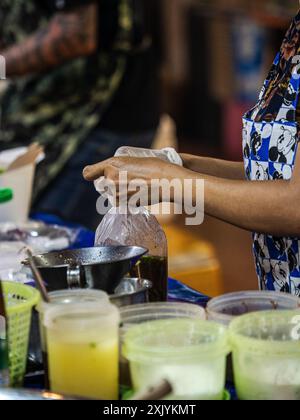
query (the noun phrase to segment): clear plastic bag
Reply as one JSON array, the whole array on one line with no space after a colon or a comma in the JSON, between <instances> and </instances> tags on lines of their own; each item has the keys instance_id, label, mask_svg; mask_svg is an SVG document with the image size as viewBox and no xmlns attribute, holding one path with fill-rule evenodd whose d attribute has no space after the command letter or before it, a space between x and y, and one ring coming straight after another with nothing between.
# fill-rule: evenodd
<instances>
[{"instance_id":1,"label":"clear plastic bag","mask_svg":"<svg viewBox=\"0 0 300 420\"><path fill-rule=\"evenodd\" d=\"M113 208L105 215L97 230L95 246L112 246L116 245L141 246L149 250L148 254L142 258L134 269L130 273L132 277L138 277L152 281L153 287L150 293L150 301L165 301L167 297L168 271L168 254L167 239L165 234L156 217L143 207L130 209L125 213L119 209ZM153 157L182 166L183 164L181 157L173 148L167 148L159 150L144 149L124 146L118 149L115 154L116 157L126 157L149 158ZM95 188L99 193L101 190L101 184L104 178L95 181Z\"/></svg>"},{"instance_id":2,"label":"clear plastic bag","mask_svg":"<svg viewBox=\"0 0 300 420\"><path fill-rule=\"evenodd\" d=\"M127 214L121 214L120 209L113 208L105 215L97 230L95 244L97 246L114 246L118 245L131 246L142 246L149 250L148 254L142 258L129 274L133 277L137 277L149 280L153 283L153 287L150 293L150 301L165 301L167 297L168 263L167 260L167 241L165 233L155 217L148 212L145 208L141 207L132 212L128 211Z\"/></svg>"},{"instance_id":3,"label":"clear plastic bag","mask_svg":"<svg viewBox=\"0 0 300 420\"><path fill-rule=\"evenodd\" d=\"M166 148L159 150L147 149L131 147L127 146L123 146L116 151L115 156L118 157L125 157L127 156L131 157L146 158L158 158L165 161L182 166L184 165L181 158L174 148Z\"/></svg>"}]
</instances>

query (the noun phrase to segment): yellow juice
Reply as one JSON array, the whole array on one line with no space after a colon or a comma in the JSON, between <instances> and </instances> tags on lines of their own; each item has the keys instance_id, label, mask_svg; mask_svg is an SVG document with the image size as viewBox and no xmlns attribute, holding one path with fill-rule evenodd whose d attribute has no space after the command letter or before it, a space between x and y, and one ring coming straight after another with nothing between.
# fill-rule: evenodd
<instances>
[{"instance_id":1,"label":"yellow juice","mask_svg":"<svg viewBox=\"0 0 300 420\"><path fill-rule=\"evenodd\" d=\"M44 324L46 328L46 337L48 358L50 387L51 391L65 394L93 399L110 400L118 399L119 338L118 334L119 314L117 308L109 304L90 303L62 305L53 309L49 309L44 318Z\"/></svg>"},{"instance_id":2,"label":"yellow juice","mask_svg":"<svg viewBox=\"0 0 300 420\"><path fill-rule=\"evenodd\" d=\"M66 394L79 396L96 399L102 399L113 400L118 399L118 344L117 340L105 342L72 343L57 339L56 334L51 332L48 334L48 346L49 376L52 391Z\"/></svg>"}]
</instances>

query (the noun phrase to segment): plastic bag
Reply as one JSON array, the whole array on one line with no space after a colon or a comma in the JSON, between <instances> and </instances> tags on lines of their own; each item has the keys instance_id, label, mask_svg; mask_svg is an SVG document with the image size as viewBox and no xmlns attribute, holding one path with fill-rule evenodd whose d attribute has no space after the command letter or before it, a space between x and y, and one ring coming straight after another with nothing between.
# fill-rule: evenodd
<instances>
[{"instance_id":1,"label":"plastic bag","mask_svg":"<svg viewBox=\"0 0 300 420\"><path fill-rule=\"evenodd\" d=\"M159 150L147 149L131 147L127 146L123 146L116 151L115 156L118 157L123 157L130 156L128 157L149 158L158 158L165 161L182 166L184 165L180 156L175 149L171 148L166 148Z\"/></svg>"},{"instance_id":2,"label":"plastic bag","mask_svg":"<svg viewBox=\"0 0 300 420\"><path fill-rule=\"evenodd\" d=\"M130 209L126 212L121 212L120 209L112 208L104 217L97 230L95 244L97 246L112 246L116 245L133 246L141 246L149 250L148 254L142 258L130 274L131 276L146 279L151 281L153 285L150 295L150 301L165 301L167 297L168 269L168 263L167 259L168 253L166 236L162 228L155 217L144 207ZM181 157L173 148L167 148L160 150L154 150L129 147L124 146L118 149L115 155L117 157L127 156L140 158L155 157L182 166L183 164ZM95 182L95 187L98 192L101 191L101 184L103 177Z\"/></svg>"},{"instance_id":3,"label":"plastic bag","mask_svg":"<svg viewBox=\"0 0 300 420\"><path fill-rule=\"evenodd\" d=\"M148 254L141 259L133 269L130 275L135 278L139 277L151 281L153 285L150 295L150 301L165 301L167 298L167 284L168 274L167 251L167 242L166 235L155 217L148 212L145 208L141 207L134 211L133 215L129 210L127 214L120 214L117 208L112 208L104 217L97 230L95 244L97 246L115 246L119 245L128 246L139 246L149 249Z\"/></svg>"}]
</instances>

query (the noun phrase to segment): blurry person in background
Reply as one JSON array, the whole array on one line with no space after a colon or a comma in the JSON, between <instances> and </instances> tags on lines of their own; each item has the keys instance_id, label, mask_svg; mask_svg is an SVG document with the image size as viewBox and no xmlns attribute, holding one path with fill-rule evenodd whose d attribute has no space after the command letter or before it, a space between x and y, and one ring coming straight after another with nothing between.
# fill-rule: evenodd
<instances>
[{"instance_id":1,"label":"blurry person in background","mask_svg":"<svg viewBox=\"0 0 300 420\"><path fill-rule=\"evenodd\" d=\"M0 150L37 142L45 148L46 160L39 166L35 186L34 211L56 214L66 220L82 223L92 228L98 225L95 203L98 196L91 185L82 180L81 174L83 166L110 157L122 144L150 148L159 121L157 59L152 43L150 28L152 8L157 1L134 0L1 0L0 11L0 54L6 59L6 71L9 82L7 89L0 96L1 115Z\"/></svg>"}]
</instances>

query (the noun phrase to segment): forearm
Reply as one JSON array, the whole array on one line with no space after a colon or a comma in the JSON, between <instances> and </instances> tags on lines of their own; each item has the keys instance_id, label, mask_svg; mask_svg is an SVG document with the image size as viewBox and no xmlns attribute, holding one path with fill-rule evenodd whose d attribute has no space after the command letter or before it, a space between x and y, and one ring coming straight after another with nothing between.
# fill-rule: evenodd
<instances>
[{"instance_id":1,"label":"forearm","mask_svg":"<svg viewBox=\"0 0 300 420\"><path fill-rule=\"evenodd\" d=\"M187 154L181 154L181 157L184 163L184 167L193 171L204 174L221 178L236 180L245 180L244 166L242 162L234 162L199 156L195 156Z\"/></svg>"},{"instance_id":2,"label":"forearm","mask_svg":"<svg viewBox=\"0 0 300 420\"><path fill-rule=\"evenodd\" d=\"M196 177L205 181L205 213L209 215L246 230L269 234L275 236L285 236L300 237L300 205L299 192L295 184L291 181L270 181L262 182L238 181L221 179L205 176L197 175ZM196 191L194 186L194 198L196 198Z\"/></svg>"},{"instance_id":3,"label":"forearm","mask_svg":"<svg viewBox=\"0 0 300 420\"><path fill-rule=\"evenodd\" d=\"M95 51L97 46L97 6L93 4L86 6L80 7L70 12L61 12L56 14L46 27L40 30L22 42L1 52L6 61L6 69L7 77L21 76L34 73L39 73L62 64L67 61L81 56L88 55Z\"/></svg>"}]
</instances>

